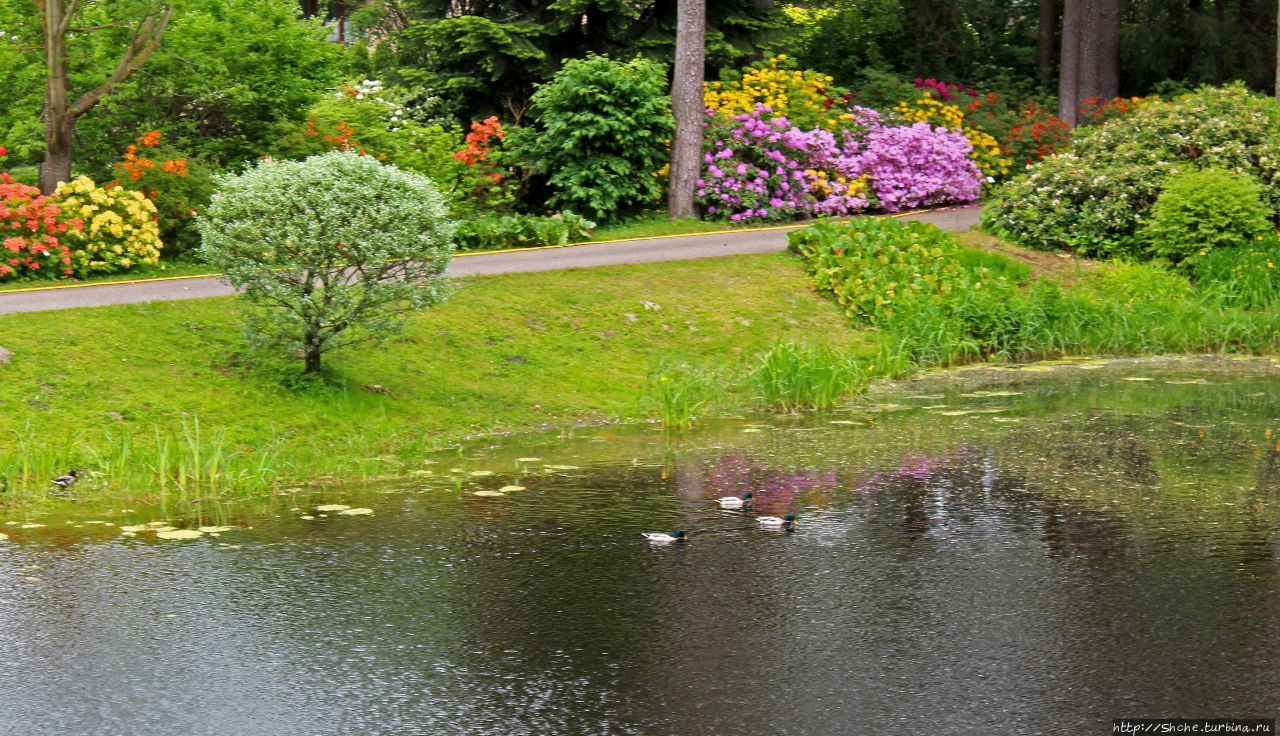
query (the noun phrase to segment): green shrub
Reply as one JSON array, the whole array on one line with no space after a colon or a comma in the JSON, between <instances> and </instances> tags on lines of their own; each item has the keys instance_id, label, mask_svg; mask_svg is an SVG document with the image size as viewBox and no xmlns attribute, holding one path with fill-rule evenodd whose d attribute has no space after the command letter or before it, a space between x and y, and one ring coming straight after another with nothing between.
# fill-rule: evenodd
<instances>
[{"instance_id":1,"label":"green shrub","mask_svg":"<svg viewBox=\"0 0 1280 736\"><path fill-rule=\"evenodd\" d=\"M1249 243L1272 231L1268 208L1262 203L1262 188L1252 177L1219 169L1207 169L1176 174L1168 179L1147 220L1141 231L1153 255L1178 263L1199 252Z\"/></svg>"},{"instance_id":2,"label":"green shrub","mask_svg":"<svg viewBox=\"0 0 1280 736\"><path fill-rule=\"evenodd\" d=\"M455 235L455 241L459 251L472 251L561 245L588 240L595 227L595 223L573 213L565 212L549 216L512 215L488 217L460 222Z\"/></svg>"},{"instance_id":3,"label":"green shrub","mask_svg":"<svg viewBox=\"0 0 1280 736\"><path fill-rule=\"evenodd\" d=\"M953 238L934 226L888 218L863 218L841 223L822 221L788 234L789 248L803 257L815 289L831 292L848 316L859 321L874 323L883 318L892 317L900 304L921 299L941 299L955 291L980 282L987 270L973 271L964 269L955 257L956 246Z\"/></svg>"},{"instance_id":4,"label":"green shrub","mask_svg":"<svg viewBox=\"0 0 1280 736\"><path fill-rule=\"evenodd\" d=\"M536 128L521 129L517 144L535 173L545 175L553 192L547 203L552 207L586 214L598 221L611 221L656 202L661 196L660 180L655 174L668 160L668 144L673 128L666 69L659 63L639 58L625 63L590 54L587 58L568 61L552 80L539 87L532 99L532 109L537 121Z\"/></svg>"},{"instance_id":5,"label":"green shrub","mask_svg":"<svg viewBox=\"0 0 1280 736\"><path fill-rule=\"evenodd\" d=\"M1280 101L1251 93L1240 84L1216 88L1206 87L1176 100L1152 102L1131 115L1100 126L1078 130L1067 153L1051 156L1030 167L1027 173L1000 187L984 211L983 222L989 229L1025 245L1048 249L1073 249L1087 255L1144 257L1149 254L1140 229L1165 180L1185 167L1214 168L1253 175L1267 187L1267 204L1272 211L1280 211Z\"/></svg>"},{"instance_id":6,"label":"green shrub","mask_svg":"<svg viewBox=\"0 0 1280 736\"><path fill-rule=\"evenodd\" d=\"M203 238L201 256L219 270L253 308L247 325L251 339L260 345L304 356L306 373L319 373L323 353L359 340L384 338L401 327L406 314L441 301L448 292L442 275L452 253L453 224L449 221L443 197L429 179L351 152L334 152L298 161L264 160L240 175L218 178L219 191L198 224Z\"/></svg>"},{"instance_id":7,"label":"green shrub","mask_svg":"<svg viewBox=\"0 0 1280 736\"><path fill-rule=\"evenodd\" d=\"M1190 256L1185 263L1198 288L1207 298L1225 306L1246 309L1271 310L1280 295L1280 238L1270 233L1260 241L1256 240L1236 247L1210 249Z\"/></svg>"}]
</instances>

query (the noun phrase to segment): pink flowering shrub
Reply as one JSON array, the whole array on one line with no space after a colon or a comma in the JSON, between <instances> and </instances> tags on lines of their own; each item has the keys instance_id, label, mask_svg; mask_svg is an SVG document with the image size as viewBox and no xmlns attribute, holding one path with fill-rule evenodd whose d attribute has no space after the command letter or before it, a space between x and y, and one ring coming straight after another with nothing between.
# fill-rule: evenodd
<instances>
[{"instance_id":1,"label":"pink flowering shrub","mask_svg":"<svg viewBox=\"0 0 1280 736\"><path fill-rule=\"evenodd\" d=\"M834 134L821 129L804 131L794 126L786 117L773 115L770 107L758 104L751 112L736 115L727 120L708 111L703 175L696 183L696 195L708 215L737 221L793 219L821 214L848 215L867 209L869 203L865 196L866 184L857 171L857 161L844 153Z\"/></svg>"},{"instance_id":2,"label":"pink flowering shrub","mask_svg":"<svg viewBox=\"0 0 1280 736\"><path fill-rule=\"evenodd\" d=\"M0 172L0 282L21 277L56 277L70 274L71 250L60 242L59 234L67 232L68 225L60 219L60 207L41 194L39 189L13 181L7 173ZM73 221L73 225L80 226L80 221Z\"/></svg>"},{"instance_id":3,"label":"pink flowering shrub","mask_svg":"<svg viewBox=\"0 0 1280 736\"><path fill-rule=\"evenodd\" d=\"M881 208L890 212L925 206L976 201L981 193L981 173L969 155L972 149L963 133L922 123L909 126L877 126L870 129L860 143L849 136L849 148L857 148L857 173L869 177L871 189Z\"/></svg>"},{"instance_id":4,"label":"pink flowering shrub","mask_svg":"<svg viewBox=\"0 0 1280 736\"><path fill-rule=\"evenodd\" d=\"M696 183L696 194L707 215L736 221L793 219L825 215L848 215L863 211L875 204L889 212L922 206L975 201L981 193L981 173L970 157L971 147L964 134L922 123L910 126L884 126L875 110L853 108L851 125L836 135L821 129L803 131L762 104L750 112L726 118L708 115L703 175Z\"/></svg>"}]
</instances>

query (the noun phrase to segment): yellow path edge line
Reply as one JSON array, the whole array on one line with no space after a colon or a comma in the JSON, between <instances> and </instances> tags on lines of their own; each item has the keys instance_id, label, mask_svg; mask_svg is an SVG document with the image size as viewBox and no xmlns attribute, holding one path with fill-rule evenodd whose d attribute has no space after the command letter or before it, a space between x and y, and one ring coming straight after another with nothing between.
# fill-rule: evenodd
<instances>
[{"instance_id":1,"label":"yellow path edge line","mask_svg":"<svg viewBox=\"0 0 1280 736\"><path fill-rule=\"evenodd\" d=\"M566 248L591 245L601 245L650 240L728 234L764 232L802 228L812 223L807 223L764 227L732 229L615 239L599 241L591 241L561 245L536 246L532 247L455 253L454 258L489 255L503 253L524 252ZM57 285L0 290L0 295L54 290L164 282L171 281L223 277L222 273L210 273L182 276L160 277L114 281ZM911 211L879 216L896 218L929 212L935 210L915 210ZM850 218L830 218L837 220L846 220Z\"/></svg>"}]
</instances>

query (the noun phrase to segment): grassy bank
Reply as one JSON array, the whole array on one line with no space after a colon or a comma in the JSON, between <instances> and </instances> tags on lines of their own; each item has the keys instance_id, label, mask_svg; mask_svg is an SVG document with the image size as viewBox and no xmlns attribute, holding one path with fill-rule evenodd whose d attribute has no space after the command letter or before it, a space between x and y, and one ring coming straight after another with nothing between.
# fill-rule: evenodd
<instances>
[{"instance_id":1,"label":"grassy bank","mask_svg":"<svg viewBox=\"0 0 1280 736\"><path fill-rule=\"evenodd\" d=\"M453 299L417 318L404 336L378 349L348 351L333 358L327 384L289 388L292 373L244 354L232 298L137 305L0 317L0 344L14 352L13 363L0 369L0 479L13 499L43 499L48 479L73 467L95 470L98 482L76 489L85 501L95 493L146 500L161 492L195 498L211 493L252 493L273 485L328 476L363 478L417 470L423 453L474 433L654 416L654 409L640 401L658 370L685 365L731 365L747 361L778 340L819 341L842 351L867 349L868 333L853 331L828 301L812 293L795 258L777 255L490 277L462 281Z\"/></svg>"}]
</instances>

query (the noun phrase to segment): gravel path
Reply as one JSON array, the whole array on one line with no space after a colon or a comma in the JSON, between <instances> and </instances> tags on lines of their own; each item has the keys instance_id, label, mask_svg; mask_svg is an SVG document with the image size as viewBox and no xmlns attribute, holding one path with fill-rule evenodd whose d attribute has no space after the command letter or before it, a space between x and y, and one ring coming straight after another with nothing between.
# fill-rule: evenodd
<instances>
[{"instance_id":1,"label":"gravel path","mask_svg":"<svg viewBox=\"0 0 1280 736\"><path fill-rule=\"evenodd\" d=\"M793 228L763 231L681 236L569 246L557 248L501 253L482 253L454 258L447 273L456 277L580 268L779 252L786 248L786 232ZM0 292L0 314L5 314L156 301L170 301L230 295L234 291L215 277L193 277L181 279L124 284L85 285L80 287L33 291ZM918 213L902 218L929 222L949 231L965 231L976 225L982 208L976 206Z\"/></svg>"}]
</instances>

